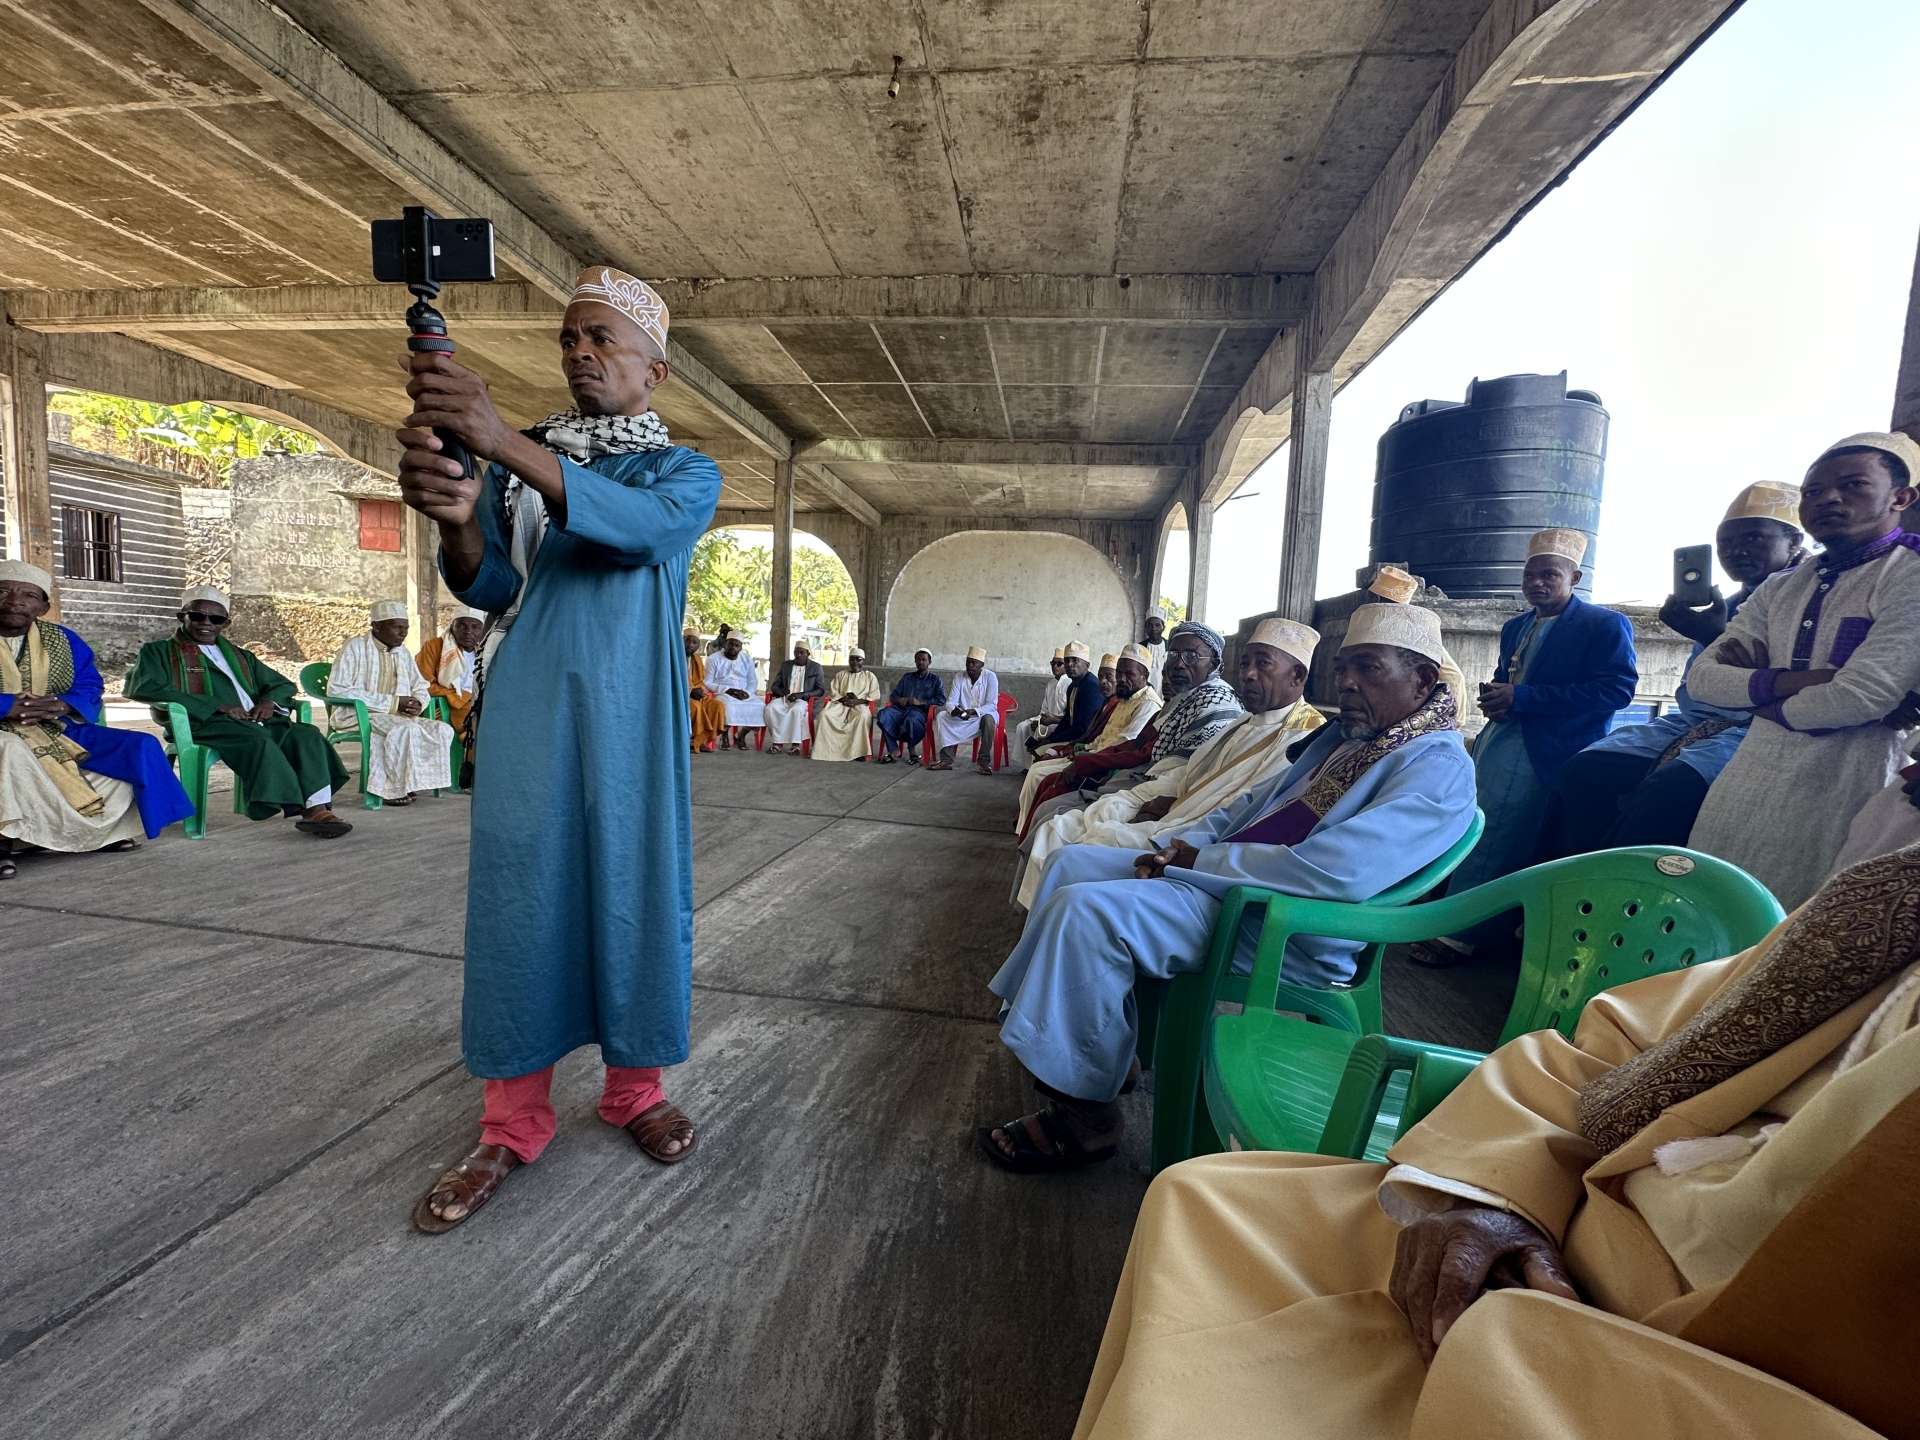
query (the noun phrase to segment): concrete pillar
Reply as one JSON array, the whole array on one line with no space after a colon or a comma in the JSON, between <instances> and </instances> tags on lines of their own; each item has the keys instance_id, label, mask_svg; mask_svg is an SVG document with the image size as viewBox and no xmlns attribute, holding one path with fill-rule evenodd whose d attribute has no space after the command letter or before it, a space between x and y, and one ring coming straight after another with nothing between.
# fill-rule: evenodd
<instances>
[{"instance_id":1,"label":"concrete pillar","mask_svg":"<svg viewBox=\"0 0 1920 1440\"><path fill-rule=\"evenodd\" d=\"M791 606L795 468L791 459L777 462L775 482L771 590L771 628L769 646L769 674L775 673L791 654L790 615Z\"/></svg>"},{"instance_id":2,"label":"concrete pillar","mask_svg":"<svg viewBox=\"0 0 1920 1440\"><path fill-rule=\"evenodd\" d=\"M876 532L868 537L865 552L859 643L871 667L878 668L883 662L886 639L886 613L890 587L885 570L885 548L880 533Z\"/></svg>"},{"instance_id":3,"label":"concrete pillar","mask_svg":"<svg viewBox=\"0 0 1920 1440\"><path fill-rule=\"evenodd\" d=\"M1334 379L1330 372L1306 370L1305 338L1312 327L1301 326L1292 403L1287 492L1277 610L1285 617L1312 623L1319 556Z\"/></svg>"},{"instance_id":4,"label":"concrete pillar","mask_svg":"<svg viewBox=\"0 0 1920 1440\"><path fill-rule=\"evenodd\" d=\"M407 586L406 598L414 643L412 648L416 651L438 632L438 613L439 576L437 566L438 528L430 518L410 508L404 509L403 541L406 560Z\"/></svg>"},{"instance_id":5,"label":"concrete pillar","mask_svg":"<svg viewBox=\"0 0 1920 1440\"><path fill-rule=\"evenodd\" d=\"M42 339L38 334L20 329L0 316L0 374L5 380L0 392L0 448L4 449L8 557L24 559L58 577L59 567L55 564L48 456L46 374ZM59 615L57 594L49 614Z\"/></svg>"},{"instance_id":6,"label":"concrete pillar","mask_svg":"<svg viewBox=\"0 0 1920 1440\"><path fill-rule=\"evenodd\" d=\"M1190 578L1187 599L1187 611L1189 618L1204 624L1207 603L1215 506L1202 499L1195 498L1189 505Z\"/></svg>"},{"instance_id":7,"label":"concrete pillar","mask_svg":"<svg viewBox=\"0 0 1920 1440\"><path fill-rule=\"evenodd\" d=\"M1917 250L1913 282L1910 293L1903 344L1896 382L1891 428L1903 431L1920 440L1920 250Z\"/></svg>"}]
</instances>

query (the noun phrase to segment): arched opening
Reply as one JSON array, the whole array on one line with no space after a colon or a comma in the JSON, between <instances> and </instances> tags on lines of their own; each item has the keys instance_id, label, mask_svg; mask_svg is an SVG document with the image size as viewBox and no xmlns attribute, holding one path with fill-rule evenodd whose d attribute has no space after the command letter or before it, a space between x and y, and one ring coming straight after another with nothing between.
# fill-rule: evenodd
<instances>
[{"instance_id":1,"label":"arched opening","mask_svg":"<svg viewBox=\"0 0 1920 1440\"><path fill-rule=\"evenodd\" d=\"M690 562L686 621L710 639L723 622L742 635L749 653L763 665L772 659L768 652L772 625L772 526L736 525L711 529L696 546ZM794 533L790 643L806 641L814 658L824 666L840 665L857 641L860 614L858 593L852 575L831 544L798 527Z\"/></svg>"},{"instance_id":2,"label":"arched opening","mask_svg":"<svg viewBox=\"0 0 1920 1440\"><path fill-rule=\"evenodd\" d=\"M1170 625L1186 618L1192 557L1188 514L1182 502L1175 502L1164 517L1156 550L1152 591L1153 603L1163 610Z\"/></svg>"},{"instance_id":3,"label":"arched opening","mask_svg":"<svg viewBox=\"0 0 1920 1440\"><path fill-rule=\"evenodd\" d=\"M987 649L989 665L1003 673L1045 673L1054 648L1078 639L1096 653L1117 649L1133 635L1137 618L1125 585L1105 556L1082 540L1055 532L969 531L937 540L912 557L895 580L887 601L886 666L910 666L915 649L931 650L936 669L958 668L970 645Z\"/></svg>"}]
</instances>

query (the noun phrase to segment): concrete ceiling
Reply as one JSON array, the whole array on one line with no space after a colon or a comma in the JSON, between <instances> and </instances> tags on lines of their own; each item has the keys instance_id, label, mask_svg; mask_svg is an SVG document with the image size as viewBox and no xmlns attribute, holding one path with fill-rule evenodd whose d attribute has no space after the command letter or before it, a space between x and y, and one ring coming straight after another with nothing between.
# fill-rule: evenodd
<instances>
[{"instance_id":1,"label":"concrete ceiling","mask_svg":"<svg viewBox=\"0 0 1920 1440\"><path fill-rule=\"evenodd\" d=\"M366 222L408 204L480 195L495 209L513 304L448 299L457 338L511 417L525 422L564 404L553 349L556 277L574 260L607 260L668 283L681 373L657 402L675 433L721 455L731 508L770 507L775 467L791 444L942 441L947 450L819 459L797 472L797 506L887 512L1126 516L1154 513L1242 413L1246 390L1307 315L1313 276L1433 113L1436 94L1551 2L1491 7L1488 0L590 0L278 0L0 0L0 281L18 323L37 329L112 330L369 421L395 421L398 292L368 292ZM1689 18L1617 43L1621 103L1554 120L1553 163L1660 72L1630 68L1650 48L1668 56L1727 0L1686 0ZM1502 222L1545 182L1520 172L1478 176L1476 203ZM1562 0L1562 10L1646 8L1654 0ZM1143 454L1053 453L1048 446L1157 447ZM1565 96L1541 84L1533 104L1568 108Z\"/></svg>"}]
</instances>

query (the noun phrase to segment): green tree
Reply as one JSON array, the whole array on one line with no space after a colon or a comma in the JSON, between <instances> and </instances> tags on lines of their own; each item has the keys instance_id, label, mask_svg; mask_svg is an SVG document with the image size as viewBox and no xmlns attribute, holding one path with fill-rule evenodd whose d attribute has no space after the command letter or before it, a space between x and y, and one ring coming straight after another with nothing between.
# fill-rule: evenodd
<instances>
[{"instance_id":1,"label":"green tree","mask_svg":"<svg viewBox=\"0 0 1920 1440\"><path fill-rule=\"evenodd\" d=\"M319 449L319 441L305 432L205 402L166 406L124 397L86 391L62 391L49 399L49 413L68 417L74 445L190 476L207 485L229 485L235 460L276 452L307 454Z\"/></svg>"},{"instance_id":2,"label":"green tree","mask_svg":"<svg viewBox=\"0 0 1920 1440\"><path fill-rule=\"evenodd\" d=\"M734 628L766 622L771 616L772 551L767 547L743 544L734 532L718 529L701 538L690 560L687 606L688 621L709 635L723 622ZM794 614L838 634L858 609L857 594L844 564L830 552L795 546L792 590Z\"/></svg>"},{"instance_id":3,"label":"green tree","mask_svg":"<svg viewBox=\"0 0 1920 1440\"><path fill-rule=\"evenodd\" d=\"M857 593L844 564L830 552L796 547L794 554L793 607L798 615L835 635L843 634L848 622L858 611Z\"/></svg>"},{"instance_id":4,"label":"green tree","mask_svg":"<svg viewBox=\"0 0 1920 1440\"><path fill-rule=\"evenodd\" d=\"M1170 597L1163 595L1157 601L1157 606L1165 612L1169 628L1174 625L1183 622L1187 617L1186 607Z\"/></svg>"}]
</instances>

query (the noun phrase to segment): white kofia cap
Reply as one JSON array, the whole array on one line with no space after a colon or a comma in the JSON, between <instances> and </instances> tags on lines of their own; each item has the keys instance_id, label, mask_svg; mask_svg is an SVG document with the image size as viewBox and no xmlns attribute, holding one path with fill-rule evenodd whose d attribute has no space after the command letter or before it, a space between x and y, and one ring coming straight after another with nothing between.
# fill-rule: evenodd
<instances>
[{"instance_id":1,"label":"white kofia cap","mask_svg":"<svg viewBox=\"0 0 1920 1440\"><path fill-rule=\"evenodd\" d=\"M1588 539L1581 531L1557 527L1538 531L1529 539L1528 558L1545 555L1568 559L1577 567L1583 562L1588 546Z\"/></svg>"},{"instance_id":2,"label":"white kofia cap","mask_svg":"<svg viewBox=\"0 0 1920 1440\"><path fill-rule=\"evenodd\" d=\"M9 581L30 584L39 589L48 600L52 599L54 592L52 577L43 569L23 560L0 561L0 581Z\"/></svg>"},{"instance_id":3,"label":"white kofia cap","mask_svg":"<svg viewBox=\"0 0 1920 1440\"><path fill-rule=\"evenodd\" d=\"M979 661L983 663L987 660L987 653L982 647L974 646L968 649L966 653L966 659L970 661Z\"/></svg>"},{"instance_id":4,"label":"white kofia cap","mask_svg":"<svg viewBox=\"0 0 1920 1440\"><path fill-rule=\"evenodd\" d=\"M1304 666L1310 666L1321 635L1316 630L1300 622L1279 617L1269 617L1258 624L1249 638L1249 643L1256 643L1272 647L1293 658Z\"/></svg>"},{"instance_id":5,"label":"white kofia cap","mask_svg":"<svg viewBox=\"0 0 1920 1440\"><path fill-rule=\"evenodd\" d=\"M1076 658L1085 661L1091 659L1091 653L1088 646L1081 642L1071 642L1065 647L1064 658L1071 659Z\"/></svg>"},{"instance_id":6,"label":"white kofia cap","mask_svg":"<svg viewBox=\"0 0 1920 1440\"><path fill-rule=\"evenodd\" d=\"M1137 663L1143 667L1150 670L1152 665L1152 658L1150 653L1142 644L1130 643L1124 646L1119 658Z\"/></svg>"},{"instance_id":7,"label":"white kofia cap","mask_svg":"<svg viewBox=\"0 0 1920 1440\"><path fill-rule=\"evenodd\" d=\"M571 298L572 302L595 302L616 310L634 322L654 343L663 357L666 353L670 311L665 303L647 283L624 271L606 266L590 266L580 272Z\"/></svg>"},{"instance_id":8,"label":"white kofia cap","mask_svg":"<svg viewBox=\"0 0 1920 1440\"><path fill-rule=\"evenodd\" d=\"M216 587L208 586L196 586L188 589L184 594L179 606L183 610L190 604L197 601L215 604L226 610L232 610L228 596Z\"/></svg>"},{"instance_id":9,"label":"white kofia cap","mask_svg":"<svg viewBox=\"0 0 1920 1440\"><path fill-rule=\"evenodd\" d=\"M376 624L396 620L405 620L409 617L406 601L389 599L374 603L370 609L370 621Z\"/></svg>"},{"instance_id":10,"label":"white kofia cap","mask_svg":"<svg viewBox=\"0 0 1920 1440\"><path fill-rule=\"evenodd\" d=\"M1407 604L1379 603L1362 605L1352 613L1342 649L1366 644L1387 645L1408 650L1440 664L1445 653L1441 636L1441 622L1436 613L1424 607Z\"/></svg>"}]
</instances>

